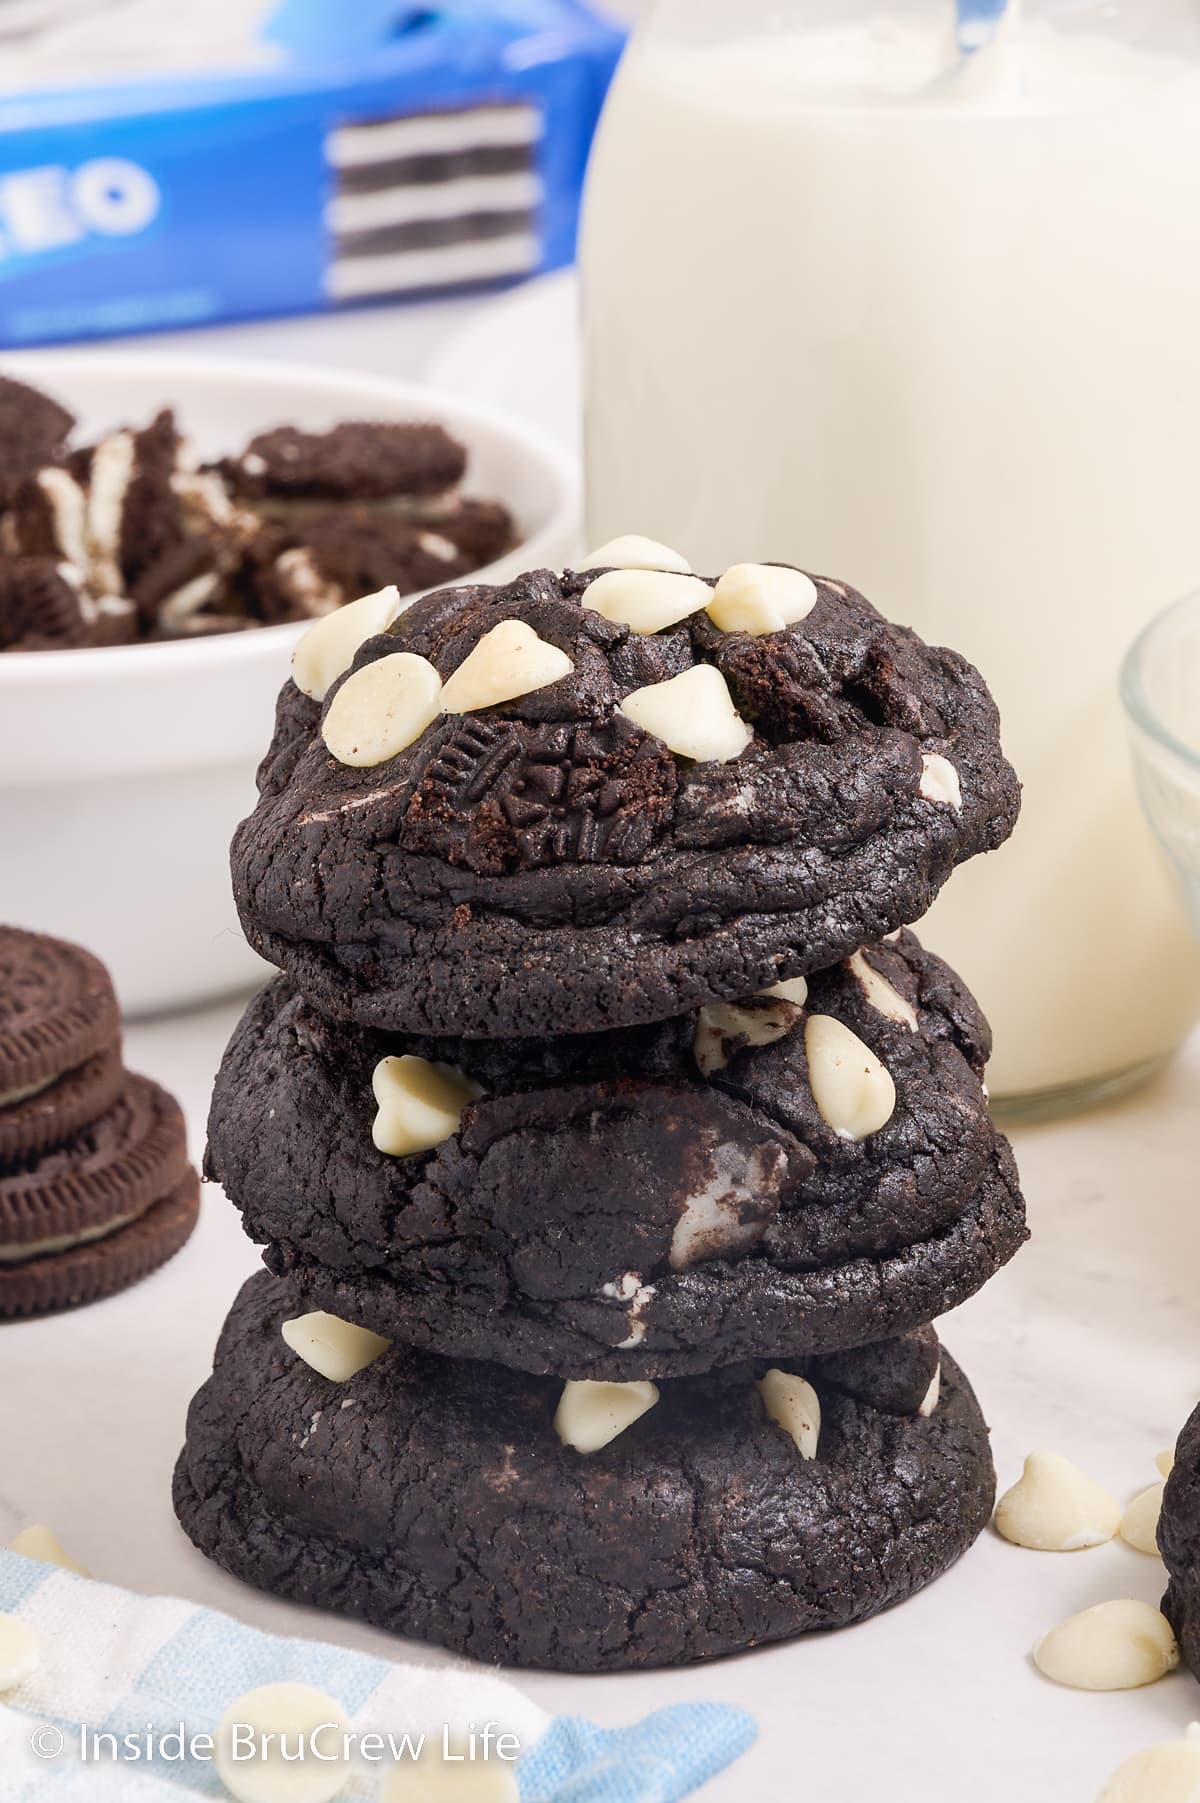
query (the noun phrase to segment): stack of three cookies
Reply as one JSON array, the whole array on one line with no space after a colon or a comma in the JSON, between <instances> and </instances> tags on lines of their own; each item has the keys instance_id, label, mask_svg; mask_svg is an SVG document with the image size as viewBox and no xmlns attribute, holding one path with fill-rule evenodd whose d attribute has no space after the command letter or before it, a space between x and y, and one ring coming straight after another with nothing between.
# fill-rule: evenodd
<instances>
[{"instance_id":1,"label":"stack of three cookies","mask_svg":"<svg viewBox=\"0 0 1200 1803\"><path fill-rule=\"evenodd\" d=\"M907 931L960 860L1001 843L1017 816L1017 785L999 749L995 708L971 666L887 623L848 586L775 565L739 565L709 584L664 548L623 540L580 571L440 592L402 611L385 591L320 622L302 642L260 775L260 803L234 843L234 881L248 937L285 972L252 1005L230 1045L214 1095L208 1161L267 1254L230 1313L212 1377L194 1401L175 1486L179 1517L197 1545L249 1581L489 1660L585 1671L679 1663L862 1618L911 1593L957 1558L987 1521L994 1487L986 1430L971 1391L929 1323L984 1284L1025 1238L1016 1173L984 1099L987 1027L958 979Z\"/></svg>"}]
</instances>

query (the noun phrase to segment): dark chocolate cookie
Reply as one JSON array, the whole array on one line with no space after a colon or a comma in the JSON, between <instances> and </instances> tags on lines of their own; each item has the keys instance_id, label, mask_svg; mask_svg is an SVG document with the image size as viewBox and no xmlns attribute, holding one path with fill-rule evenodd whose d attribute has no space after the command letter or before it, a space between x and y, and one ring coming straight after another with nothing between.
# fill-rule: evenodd
<instances>
[{"instance_id":1,"label":"dark chocolate cookie","mask_svg":"<svg viewBox=\"0 0 1200 1803\"><path fill-rule=\"evenodd\" d=\"M452 588L421 600L358 652L355 670L402 650L429 660L445 680L500 621L519 620L573 661L573 672L513 701L478 712L440 714L403 752L368 769L337 762L321 738L322 707L288 684L281 695L274 741L260 773L261 801L233 841L237 903L251 944L290 975L323 1013L390 1030L486 1037L588 1032L666 1018L715 1000L743 998L783 978L822 968L924 913L957 861L1002 843L1017 817L1018 785L999 748L996 710L979 676L964 660L884 621L856 591L820 578L811 612L797 625L762 636L720 631L704 611L652 635L636 633L582 603L598 574L534 572L503 588ZM687 760L619 709L632 690L656 686L701 666L723 678L734 708L754 729L742 753L723 762Z\"/></svg>"},{"instance_id":2,"label":"dark chocolate cookie","mask_svg":"<svg viewBox=\"0 0 1200 1803\"><path fill-rule=\"evenodd\" d=\"M1184 1660L1194 1675L1200 1680L1200 1408L1196 1409L1185 1425L1177 1443L1174 1464L1166 1482L1158 1529L1159 1550L1168 1571L1169 1583L1162 1609L1175 1631Z\"/></svg>"},{"instance_id":3,"label":"dark chocolate cookie","mask_svg":"<svg viewBox=\"0 0 1200 1803\"><path fill-rule=\"evenodd\" d=\"M229 1047L213 1096L208 1173L223 1184L276 1268L295 1269L306 1284L391 1279L423 1322L422 1344L575 1374L536 1339L600 1305L616 1343L625 1342L654 1292L661 1310L687 1270L750 1256L778 1272L805 1272L896 1252L944 1232L968 1209L989 1168L996 1143L979 1079L989 1042L979 1011L948 968L907 935L811 978L805 1005L770 996L649 1026L547 1041L435 1041L393 1037L326 1023L280 979L253 1002ZM459 1129L428 1150L393 1157L375 1147L373 1075L381 1059L407 1057L455 1068L482 1094L466 1104ZM810 1079L806 1028L813 1018L838 1021L883 1062L895 1099L889 1118L863 1139L843 1138L821 1114ZM644 1339L616 1356L630 1377L657 1374L651 1346ZM497 1311L494 1344L475 1343L481 1311ZM724 1348L702 1331L695 1358L722 1363ZM732 1358L749 1355L745 1322ZM772 1339L763 1353L789 1349Z\"/></svg>"},{"instance_id":4,"label":"dark chocolate cookie","mask_svg":"<svg viewBox=\"0 0 1200 1803\"><path fill-rule=\"evenodd\" d=\"M942 1231L891 1252L853 1257L814 1269L786 1269L753 1252L732 1260L715 1259L642 1285L636 1269L619 1271L590 1297L546 1301L518 1293L500 1259L488 1270L480 1260L464 1274L455 1269L456 1247L445 1248L445 1270L414 1280L379 1268L337 1271L277 1245L265 1255L270 1268L286 1272L308 1306L364 1323L379 1333L456 1357L493 1360L525 1371L617 1381L690 1375L747 1358L794 1356L845 1349L912 1330L966 1301L1015 1255L1028 1237L1016 1173L1007 1142L1000 1137L978 1189L956 1221Z\"/></svg>"},{"instance_id":5,"label":"dark chocolate cookie","mask_svg":"<svg viewBox=\"0 0 1200 1803\"><path fill-rule=\"evenodd\" d=\"M15 927L0 926L0 1108L16 1104L80 1067L118 1041L120 1026L117 1004L109 975L99 960L80 946Z\"/></svg>"},{"instance_id":6,"label":"dark chocolate cookie","mask_svg":"<svg viewBox=\"0 0 1200 1803\"><path fill-rule=\"evenodd\" d=\"M318 1375L284 1345L279 1325L296 1311L289 1287L263 1274L245 1285L222 1334L213 1376L194 1399L174 1485L177 1514L193 1542L235 1575L277 1594L362 1617L403 1635L436 1642L477 1660L583 1672L681 1664L867 1618L934 1580L967 1549L989 1519L994 1482L986 1428L966 1380L947 1356L930 1415L891 1412L891 1401L836 1388L836 1371L812 1372L821 1414L813 1457L768 1412L756 1365L663 1386L654 1404L599 1450L583 1454L555 1432L562 1383L394 1348L340 1385Z\"/></svg>"}]
</instances>

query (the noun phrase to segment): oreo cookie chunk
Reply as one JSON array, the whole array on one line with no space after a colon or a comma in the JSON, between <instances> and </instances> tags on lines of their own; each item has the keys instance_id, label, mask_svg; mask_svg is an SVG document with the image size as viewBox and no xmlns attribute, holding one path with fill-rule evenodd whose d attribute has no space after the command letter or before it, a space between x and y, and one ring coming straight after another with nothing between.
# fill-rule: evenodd
<instances>
[{"instance_id":1,"label":"oreo cookie chunk","mask_svg":"<svg viewBox=\"0 0 1200 1803\"><path fill-rule=\"evenodd\" d=\"M0 1168L38 1154L94 1121L114 1104L122 1084L119 1011L109 975L98 959L79 946L13 927L0 926Z\"/></svg>"},{"instance_id":2,"label":"oreo cookie chunk","mask_svg":"<svg viewBox=\"0 0 1200 1803\"><path fill-rule=\"evenodd\" d=\"M213 1375L193 1400L175 1482L176 1512L194 1544L238 1577L283 1597L343 1612L479 1660L580 1672L678 1665L868 1618L939 1577L970 1545L987 1522L995 1486L986 1428L968 1383L947 1355L917 1410L896 1412L896 1397L837 1388L836 1373L753 1365L660 1387L573 1385L368 1342L348 1333L335 1366L294 1319L288 1338L344 1381L320 1375L282 1339L282 1325L298 1312L289 1286L262 1274L245 1285L222 1332Z\"/></svg>"},{"instance_id":3,"label":"oreo cookie chunk","mask_svg":"<svg viewBox=\"0 0 1200 1803\"><path fill-rule=\"evenodd\" d=\"M1200 1680L1200 1408L1196 1409L1184 1426L1175 1451L1174 1462L1166 1480L1158 1526L1158 1547L1168 1572L1169 1583L1162 1607L1176 1634L1184 1661L1193 1673Z\"/></svg>"},{"instance_id":4,"label":"oreo cookie chunk","mask_svg":"<svg viewBox=\"0 0 1200 1803\"><path fill-rule=\"evenodd\" d=\"M836 1322L813 1299L860 1261L891 1263L958 1226L993 1169L997 1146L979 1077L990 1045L985 1022L953 973L908 934L777 993L644 1027L547 1041L440 1041L383 1035L322 1020L282 978L253 1001L228 1050L213 1095L207 1172L223 1184L274 1269L290 1271L303 1289L392 1333L444 1352L572 1375L651 1377L755 1356L849 1344L893 1330L878 1294ZM961 1242L942 1271L965 1295L995 1267ZM692 1301L693 1280L716 1294L743 1282L744 1316ZM1014 1251L1023 1233L1018 1202L1000 1244ZM783 1299L782 1310L751 1302L756 1284Z\"/></svg>"},{"instance_id":5,"label":"oreo cookie chunk","mask_svg":"<svg viewBox=\"0 0 1200 1803\"><path fill-rule=\"evenodd\" d=\"M227 579L240 563L243 544L257 523L234 508L220 480L197 469L195 455L178 431L172 411L164 410L143 430L119 430L71 456L67 465L42 468L19 488L6 529L10 545L21 553L63 561L79 571L95 597L123 597L136 604L142 630L171 633L226 599Z\"/></svg>"},{"instance_id":6,"label":"oreo cookie chunk","mask_svg":"<svg viewBox=\"0 0 1200 1803\"><path fill-rule=\"evenodd\" d=\"M281 694L275 738L260 773L260 802L232 846L236 897L247 937L327 1015L393 1031L477 1037L571 1034L658 1020L825 967L924 913L957 862L1002 843L1017 817L1018 785L999 748L997 712L979 675L961 658L885 621L852 588L776 566L737 566L714 586L671 571L533 572L502 588L453 588L422 599L356 651L352 673L303 693L291 682Z\"/></svg>"},{"instance_id":7,"label":"oreo cookie chunk","mask_svg":"<svg viewBox=\"0 0 1200 1803\"><path fill-rule=\"evenodd\" d=\"M126 1076L116 1101L105 1114L39 1154L0 1160L0 1319L84 1304L125 1287L169 1258L189 1236L198 1208L198 1179L187 1163L183 1118L175 1100L145 1077Z\"/></svg>"},{"instance_id":8,"label":"oreo cookie chunk","mask_svg":"<svg viewBox=\"0 0 1200 1803\"><path fill-rule=\"evenodd\" d=\"M72 414L47 394L11 377L0 376L0 509L8 507L22 481L41 466L61 462L65 454L65 443L74 423Z\"/></svg>"},{"instance_id":9,"label":"oreo cookie chunk","mask_svg":"<svg viewBox=\"0 0 1200 1803\"><path fill-rule=\"evenodd\" d=\"M464 446L435 422L344 422L323 433L286 425L255 435L239 457L226 460L217 466L235 494L258 504L269 518L272 502L406 500L425 506L431 499L452 496L466 471L467 453Z\"/></svg>"},{"instance_id":10,"label":"oreo cookie chunk","mask_svg":"<svg viewBox=\"0 0 1200 1803\"><path fill-rule=\"evenodd\" d=\"M494 503L463 501L436 523L436 531L397 512L354 505L321 508L289 523L264 526L250 546L249 561L256 610L266 624L324 615L355 599L393 584L404 595L458 579L501 556L513 545L514 525L506 509Z\"/></svg>"},{"instance_id":11,"label":"oreo cookie chunk","mask_svg":"<svg viewBox=\"0 0 1200 1803\"><path fill-rule=\"evenodd\" d=\"M0 564L0 652L84 649L132 643L140 636L137 605L123 596L94 593L86 577L76 566L47 557L17 557Z\"/></svg>"}]
</instances>

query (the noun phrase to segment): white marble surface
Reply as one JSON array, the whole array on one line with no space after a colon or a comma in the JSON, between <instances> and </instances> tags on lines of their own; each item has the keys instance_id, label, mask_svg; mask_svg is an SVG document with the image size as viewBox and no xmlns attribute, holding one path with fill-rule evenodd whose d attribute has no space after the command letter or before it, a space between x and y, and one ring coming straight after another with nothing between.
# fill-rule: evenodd
<instances>
[{"instance_id":1,"label":"white marble surface","mask_svg":"<svg viewBox=\"0 0 1200 1803\"><path fill-rule=\"evenodd\" d=\"M758 1716L761 1738L746 1759L707 1790L715 1803L803 1794L831 1803L885 1796L899 1803L959 1803L968 1769L972 1803L1011 1803L1015 1796L1090 1803L1108 1770L1143 1743L1179 1732L1200 1710L1195 1681L1181 1673L1142 1693L1094 1697L1056 1688L1039 1677L1027 1656L1036 1636L1066 1614L1114 1595L1159 1598L1161 1565L1120 1545L1061 1557L1018 1551L989 1534L956 1570L911 1603L861 1628L686 1672L599 1678L524 1675L520 1681L543 1706L615 1723L671 1701L701 1697L741 1702ZM1194 1205L1200 1040L1151 1088L1107 1110L1016 1134L1035 1238L1012 1266L946 1324L946 1340L973 1378L991 1423L1002 1482L1012 1481L1028 1448L1046 1445L1073 1457L1125 1498L1155 1479L1153 1461L1200 1396L1195 1273L1200 1267L1200 1219ZM274 1630L309 1633L382 1653L435 1660L438 1654L256 1594L211 1566L186 1543L171 1514L168 1489L189 1396L206 1375L219 1325L240 1282L257 1264L229 1203L208 1188L196 1237L168 1268L130 1292L75 1314L0 1329L0 1541L30 1521L47 1520L94 1574L137 1589L183 1594ZM199 1157L210 1080L238 1010L233 1004L130 1029L128 1057L181 1095Z\"/></svg>"},{"instance_id":2,"label":"white marble surface","mask_svg":"<svg viewBox=\"0 0 1200 1803\"><path fill-rule=\"evenodd\" d=\"M1061 1690L1039 1678L1028 1657L1034 1639L1065 1614L1113 1595L1158 1599L1162 1567L1120 1545L1070 1556L1031 1555L988 1536L954 1572L907 1606L859 1629L690 1671L598 1679L528 1676L520 1680L544 1706L615 1724L664 1703L701 1696L740 1702L756 1714L762 1734L753 1752L705 1792L716 1803L799 1795L830 1803L885 1797L892 1803L1011 1803L1015 1797L1090 1803L1111 1767L1142 1744L1177 1733L1200 1711L1200 1690L1182 1673L1143 1693L1094 1697ZM1200 1395L1196 1146L1200 1040L1148 1090L1104 1111L1017 1135L1035 1239L1015 1263L947 1325L947 1341L973 1377L992 1425L1002 1483L1013 1481L1026 1450L1043 1444L1069 1454L1126 1497L1155 1479L1153 1463ZM0 1542L31 1520L47 1520L96 1575L142 1590L178 1592L276 1630L304 1632L404 1657L439 1657L373 1631L268 1599L225 1577L191 1549L171 1517L169 1486L188 1398L206 1374L218 1329L236 1289L258 1260L222 1195L208 1190L195 1239L167 1269L129 1293L73 1315L0 1329ZM402 375L418 373L486 303L470 300L327 319L253 323L178 338L181 345L334 363ZM238 1009L234 1004L131 1028L128 1057L181 1095L199 1157L210 1081Z\"/></svg>"}]
</instances>

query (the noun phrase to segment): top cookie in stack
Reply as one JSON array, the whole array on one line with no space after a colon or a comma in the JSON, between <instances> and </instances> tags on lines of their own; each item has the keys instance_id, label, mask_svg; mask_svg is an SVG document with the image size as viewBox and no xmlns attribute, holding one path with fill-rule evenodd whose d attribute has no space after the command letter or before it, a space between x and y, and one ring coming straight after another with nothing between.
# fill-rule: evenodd
<instances>
[{"instance_id":1,"label":"top cookie in stack","mask_svg":"<svg viewBox=\"0 0 1200 1803\"><path fill-rule=\"evenodd\" d=\"M503 588L466 587L438 592L404 609L385 592L342 610L309 634L279 704L274 739L260 773L260 803L233 842L234 887L247 936L325 1015L384 1030L484 1038L590 1032L661 1020L826 967L924 914L957 862L1003 843L1017 818L1019 786L999 747L997 712L979 675L964 659L886 621L850 586L779 565L738 564L709 582L661 547L622 540L576 572L533 571Z\"/></svg>"}]
</instances>

